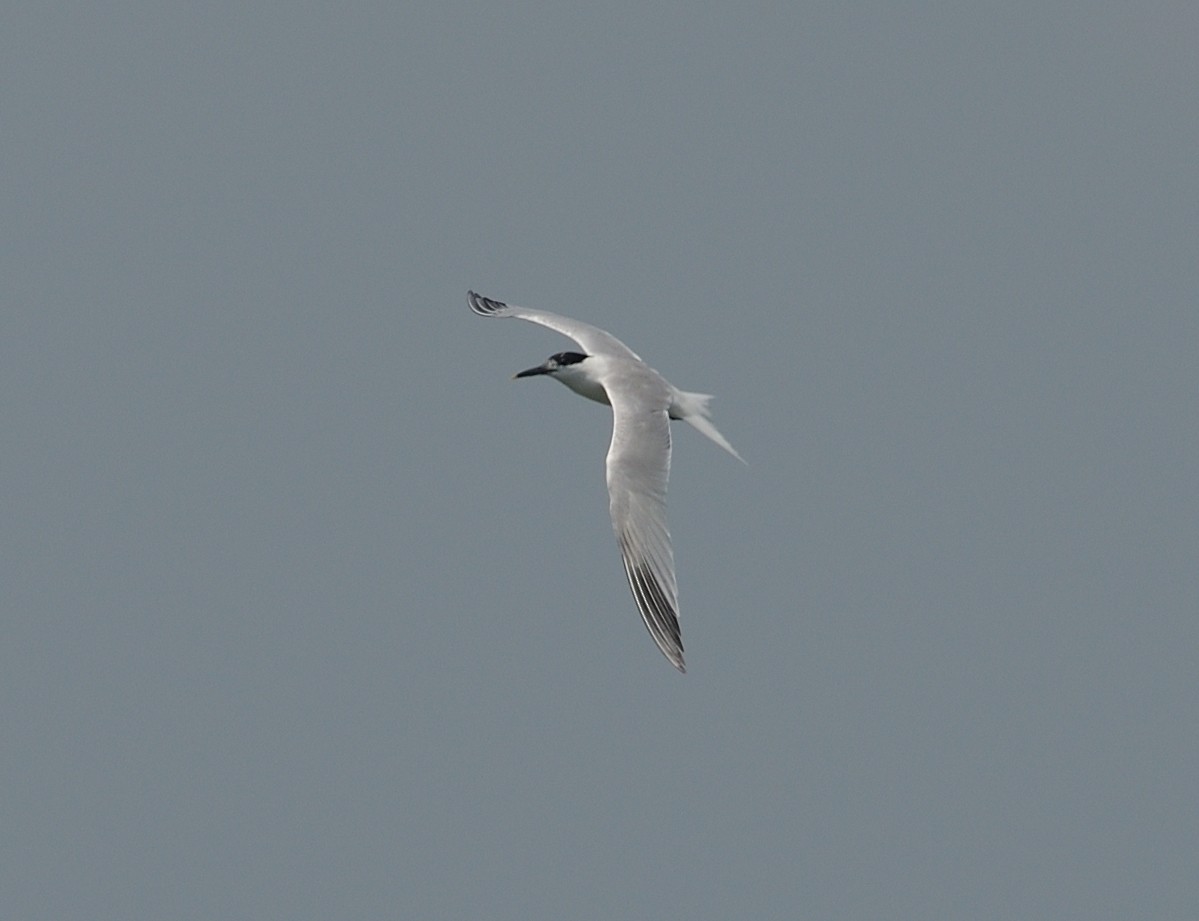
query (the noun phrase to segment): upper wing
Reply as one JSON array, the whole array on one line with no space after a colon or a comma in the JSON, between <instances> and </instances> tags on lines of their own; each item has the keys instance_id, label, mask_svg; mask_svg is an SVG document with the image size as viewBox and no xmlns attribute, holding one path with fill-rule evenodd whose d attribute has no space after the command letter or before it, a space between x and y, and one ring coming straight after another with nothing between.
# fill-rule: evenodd
<instances>
[{"instance_id":1,"label":"upper wing","mask_svg":"<svg viewBox=\"0 0 1199 921\"><path fill-rule=\"evenodd\" d=\"M468 302L473 312L484 317L513 317L536 323L554 330L574 340L590 355L602 355L626 357L640 361L639 357L618 339L605 331L579 321L548 312L508 305L479 295L472 291L468 295Z\"/></svg>"},{"instance_id":2,"label":"upper wing","mask_svg":"<svg viewBox=\"0 0 1199 921\"><path fill-rule=\"evenodd\" d=\"M685 671L678 614L677 590L671 541L666 520L666 494L671 455L670 431L668 413L669 395L656 379L647 378L642 386L610 392L614 425L606 468L612 522L619 543L627 578L638 608L649 631L662 653L681 671Z\"/></svg>"}]
</instances>

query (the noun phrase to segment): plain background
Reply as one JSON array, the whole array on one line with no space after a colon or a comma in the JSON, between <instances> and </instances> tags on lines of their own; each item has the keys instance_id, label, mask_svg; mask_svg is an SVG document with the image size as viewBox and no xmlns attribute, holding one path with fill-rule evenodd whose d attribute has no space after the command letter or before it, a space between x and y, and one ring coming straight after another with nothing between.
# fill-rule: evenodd
<instances>
[{"instance_id":1,"label":"plain background","mask_svg":"<svg viewBox=\"0 0 1199 921\"><path fill-rule=\"evenodd\" d=\"M0 915L13 919L690 918L1191 919L1199 917L1197 354L1199 347L1199 8L1192 2L451 3L9 3L0 17L2 544ZM619 335L681 388L717 393L715 422L750 463L746 469L685 426L676 426L671 503L689 673L679 676L656 651L633 608L605 511L609 412L549 382L508 379L570 343L534 326L472 317L466 289L587 320Z\"/></svg>"}]
</instances>

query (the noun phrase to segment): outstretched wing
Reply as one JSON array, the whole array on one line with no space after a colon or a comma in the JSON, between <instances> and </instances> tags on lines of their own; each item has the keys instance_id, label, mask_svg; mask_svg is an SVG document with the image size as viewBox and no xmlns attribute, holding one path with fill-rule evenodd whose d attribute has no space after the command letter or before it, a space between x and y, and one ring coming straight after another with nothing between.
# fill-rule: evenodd
<instances>
[{"instance_id":1,"label":"outstretched wing","mask_svg":"<svg viewBox=\"0 0 1199 921\"><path fill-rule=\"evenodd\" d=\"M606 466L611 515L630 588L648 631L664 655L681 671L685 670L678 614L677 588L671 540L666 520L666 495L671 456L671 443L668 413L669 397L656 379L647 377L643 385L611 392L613 433Z\"/></svg>"},{"instance_id":2,"label":"outstretched wing","mask_svg":"<svg viewBox=\"0 0 1199 921\"><path fill-rule=\"evenodd\" d=\"M615 337L603 330L582 322L548 312L508 305L482 296L472 291L468 293L468 302L473 312L483 317L513 317L536 323L556 331L572 339L582 347L586 354L625 357L640 361L640 357Z\"/></svg>"}]
</instances>

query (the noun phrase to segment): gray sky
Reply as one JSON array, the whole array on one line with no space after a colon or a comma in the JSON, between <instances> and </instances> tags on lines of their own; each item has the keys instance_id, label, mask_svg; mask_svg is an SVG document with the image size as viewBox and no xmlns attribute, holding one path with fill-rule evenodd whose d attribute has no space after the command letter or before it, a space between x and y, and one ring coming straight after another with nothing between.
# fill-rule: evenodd
<instances>
[{"instance_id":1,"label":"gray sky","mask_svg":"<svg viewBox=\"0 0 1199 921\"><path fill-rule=\"evenodd\" d=\"M3 590L0 914L16 919L690 918L1193 919L1199 917L1198 674L1199 239L1197 7L1193 3L813 4L465 3L431 4L12 4L2 15L0 390ZM467 311L465 290L579 317L615 332L681 388L717 393L714 421L751 464L746 469L684 425L676 428L671 504L689 674L678 675L654 648L631 603L607 517L602 465L610 414L549 382L507 379L569 343L529 324L484 322Z\"/></svg>"}]
</instances>

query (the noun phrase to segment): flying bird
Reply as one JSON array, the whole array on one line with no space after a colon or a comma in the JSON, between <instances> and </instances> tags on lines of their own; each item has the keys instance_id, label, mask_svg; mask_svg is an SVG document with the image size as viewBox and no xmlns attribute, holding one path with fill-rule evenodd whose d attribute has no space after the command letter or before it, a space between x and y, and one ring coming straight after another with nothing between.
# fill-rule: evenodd
<instances>
[{"instance_id":1,"label":"flying bird","mask_svg":"<svg viewBox=\"0 0 1199 921\"><path fill-rule=\"evenodd\" d=\"M513 317L548 327L575 341L582 351L563 351L550 356L542 365L516 373L515 378L549 375L582 396L613 408L613 433L606 460L606 477L610 500L610 513L630 589L647 629L662 653L682 673L685 667L678 616L677 588L671 540L666 521L666 496L671 457L670 420L684 420L744 463L743 459L709 420L708 404L712 396L678 390L617 338L596 327L553 313L508 305L479 295L468 291L468 302L473 312L484 317Z\"/></svg>"}]
</instances>

